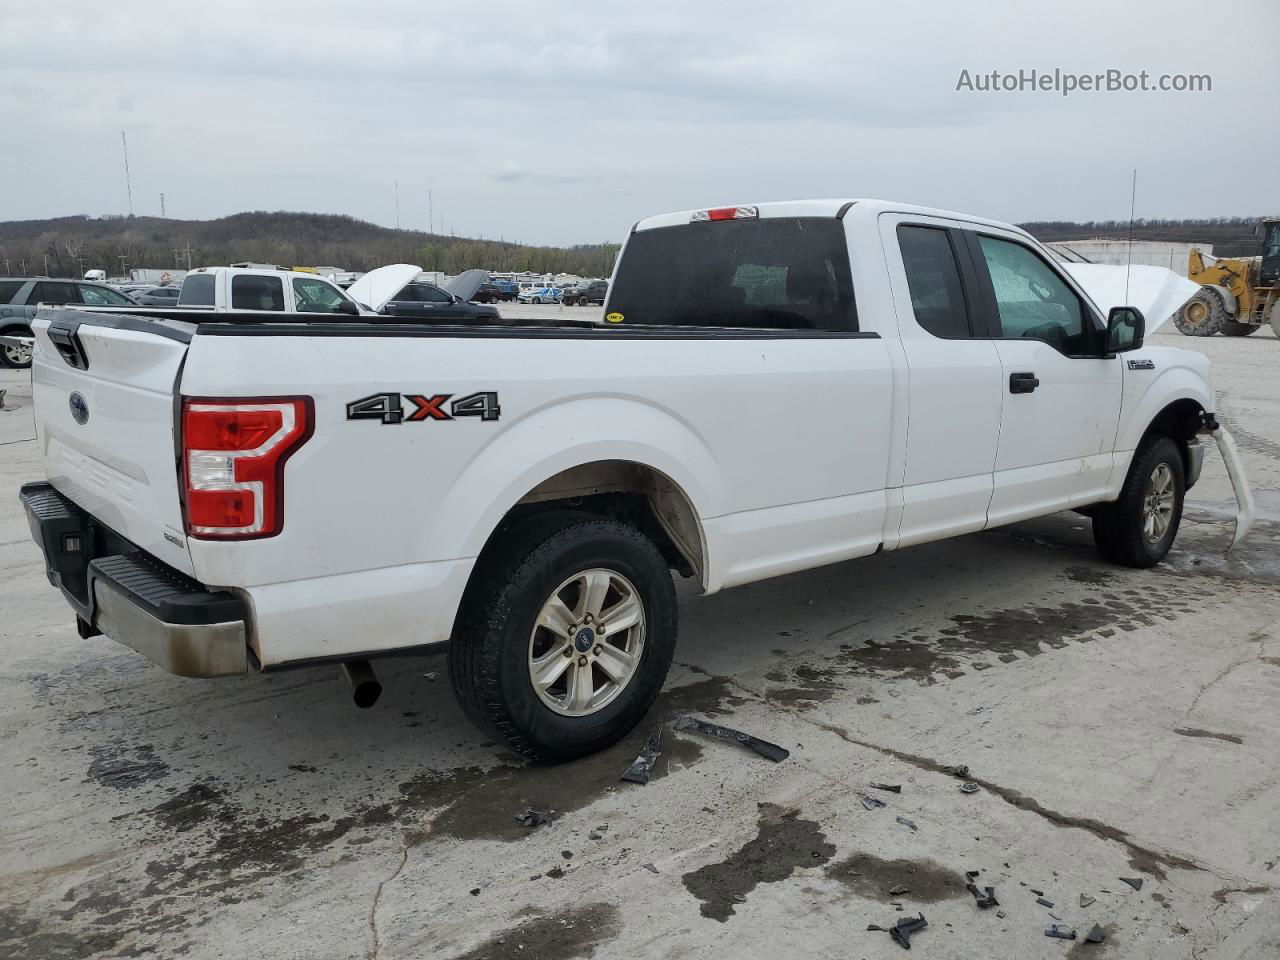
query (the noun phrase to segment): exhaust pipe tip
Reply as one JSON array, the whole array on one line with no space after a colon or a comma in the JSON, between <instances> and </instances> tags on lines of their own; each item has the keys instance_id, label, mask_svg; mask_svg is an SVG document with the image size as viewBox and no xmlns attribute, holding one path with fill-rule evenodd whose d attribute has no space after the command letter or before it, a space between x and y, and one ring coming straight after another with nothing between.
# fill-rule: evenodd
<instances>
[{"instance_id":1,"label":"exhaust pipe tip","mask_svg":"<svg viewBox=\"0 0 1280 960\"><path fill-rule=\"evenodd\" d=\"M368 660L353 660L342 663L342 669L352 688L353 701L359 709L370 709L378 700L382 691L382 685L378 680Z\"/></svg>"}]
</instances>

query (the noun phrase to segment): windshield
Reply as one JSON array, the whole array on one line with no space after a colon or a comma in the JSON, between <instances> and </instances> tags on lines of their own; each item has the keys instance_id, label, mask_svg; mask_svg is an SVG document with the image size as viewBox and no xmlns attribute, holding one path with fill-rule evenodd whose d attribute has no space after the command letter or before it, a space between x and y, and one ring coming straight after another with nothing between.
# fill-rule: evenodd
<instances>
[{"instance_id":1,"label":"windshield","mask_svg":"<svg viewBox=\"0 0 1280 960\"><path fill-rule=\"evenodd\" d=\"M716 221L637 231L628 239L609 298L607 314L612 322L650 325L854 331L857 327L849 260L842 223L834 218L801 217Z\"/></svg>"}]
</instances>

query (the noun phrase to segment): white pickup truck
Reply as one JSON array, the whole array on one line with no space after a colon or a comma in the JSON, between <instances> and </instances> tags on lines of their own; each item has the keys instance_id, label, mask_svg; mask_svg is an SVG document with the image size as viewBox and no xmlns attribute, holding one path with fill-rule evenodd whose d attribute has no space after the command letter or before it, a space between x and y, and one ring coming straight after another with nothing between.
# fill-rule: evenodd
<instances>
[{"instance_id":1,"label":"white pickup truck","mask_svg":"<svg viewBox=\"0 0 1280 960\"><path fill-rule=\"evenodd\" d=\"M528 756L556 761L599 749L626 734L654 702L672 659L678 621L672 569L708 592L1073 508L1090 513L1098 548L1116 563L1149 567L1167 554L1204 454L1198 435L1217 429L1209 364L1201 353L1145 346L1142 311L1118 306L1107 317L1033 237L1004 223L912 205L859 200L791 202L688 211L642 219L626 238L601 322L554 318L483 325L359 316L42 309L35 322L34 401L46 479L21 490L33 534L86 637L102 631L179 675L220 676L322 662L343 663L358 681L357 702L377 696L367 661L381 654L447 645L453 686L470 716Z\"/></svg>"}]
</instances>

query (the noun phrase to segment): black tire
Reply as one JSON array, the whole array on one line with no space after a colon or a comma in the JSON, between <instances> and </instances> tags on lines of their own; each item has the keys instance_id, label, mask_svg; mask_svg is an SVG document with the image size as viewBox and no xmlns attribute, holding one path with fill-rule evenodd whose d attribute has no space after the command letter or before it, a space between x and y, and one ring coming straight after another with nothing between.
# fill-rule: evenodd
<instances>
[{"instance_id":1,"label":"black tire","mask_svg":"<svg viewBox=\"0 0 1280 960\"><path fill-rule=\"evenodd\" d=\"M1260 325L1246 324L1228 320L1223 323L1221 331L1223 335L1227 336L1238 337L1248 336L1260 329Z\"/></svg>"},{"instance_id":2,"label":"black tire","mask_svg":"<svg viewBox=\"0 0 1280 960\"><path fill-rule=\"evenodd\" d=\"M1115 563L1140 568L1153 567L1165 558L1176 537L1182 513L1185 484L1183 459L1176 443L1168 437L1154 436L1145 439L1136 451L1119 498L1115 502L1096 505L1092 522L1095 543L1102 555ZM1161 466L1167 467L1172 479L1172 514L1167 527L1158 540L1152 540L1145 529L1148 485Z\"/></svg>"},{"instance_id":3,"label":"black tire","mask_svg":"<svg viewBox=\"0 0 1280 960\"><path fill-rule=\"evenodd\" d=\"M17 349L4 346L0 346L0 366L12 369L29 369L32 365L32 356L28 353L25 360L16 359ZM11 327L3 331L4 335L32 337L34 332L27 327Z\"/></svg>"},{"instance_id":4,"label":"black tire","mask_svg":"<svg viewBox=\"0 0 1280 960\"><path fill-rule=\"evenodd\" d=\"M644 717L661 690L673 656L677 624L677 601L669 567L654 544L633 526L580 513L563 512L536 516L499 535L480 559L464 598L448 656L451 684L466 714L483 730L506 741L515 751L533 760L557 763L599 751L621 739ZM612 701L586 716L565 716L547 707L533 687L528 660L535 619L558 585L582 571L603 567L621 574L634 584L645 614L644 642L634 672Z\"/></svg>"},{"instance_id":5,"label":"black tire","mask_svg":"<svg viewBox=\"0 0 1280 960\"><path fill-rule=\"evenodd\" d=\"M1220 296L1213 289L1203 288L1186 303L1173 317L1175 325L1180 332L1188 336L1212 336L1221 331L1228 320L1228 314Z\"/></svg>"}]
</instances>

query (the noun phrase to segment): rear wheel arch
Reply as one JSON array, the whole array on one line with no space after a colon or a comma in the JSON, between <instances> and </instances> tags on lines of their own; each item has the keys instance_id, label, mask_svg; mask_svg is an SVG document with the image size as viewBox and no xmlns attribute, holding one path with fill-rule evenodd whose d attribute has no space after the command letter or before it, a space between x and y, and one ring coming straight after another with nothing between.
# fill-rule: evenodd
<instances>
[{"instance_id":1,"label":"rear wheel arch","mask_svg":"<svg viewBox=\"0 0 1280 960\"><path fill-rule=\"evenodd\" d=\"M612 459L584 463L558 472L532 487L506 512L489 534L480 553L482 559L513 526L539 513L568 511L621 520L635 527L652 540L672 568L686 576L695 577L704 588L708 581L708 554L704 528L691 498L682 487L661 470L637 461Z\"/></svg>"}]
</instances>

